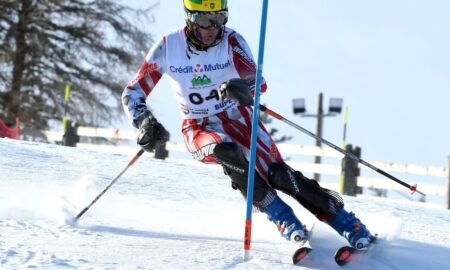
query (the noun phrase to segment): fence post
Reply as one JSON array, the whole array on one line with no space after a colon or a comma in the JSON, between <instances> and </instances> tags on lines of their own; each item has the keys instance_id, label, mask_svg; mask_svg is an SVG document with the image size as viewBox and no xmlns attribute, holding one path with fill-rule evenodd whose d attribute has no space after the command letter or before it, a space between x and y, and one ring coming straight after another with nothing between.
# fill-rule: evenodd
<instances>
[{"instance_id":1,"label":"fence post","mask_svg":"<svg viewBox=\"0 0 450 270\"><path fill-rule=\"evenodd\" d=\"M359 193L361 193L361 189L357 185L357 178L360 174L360 170L358 166L358 162L347 156L345 156L342 161L342 165L344 172L343 193L344 195L355 196ZM360 158L361 156L361 148L356 146L354 148L350 143L346 147L346 151Z\"/></svg>"},{"instance_id":2,"label":"fence post","mask_svg":"<svg viewBox=\"0 0 450 270\"><path fill-rule=\"evenodd\" d=\"M450 155L448 158L448 170L447 173L448 171L447 179L448 177L447 193L447 209L450 209Z\"/></svg>"},{"instance_id":3,"label":"fence post","mask_svg":"<svg viewBox=\"0 0 450 270\"><path fill-rule=\"evenodd\" d=\"M80 138L77 132L78 132L78 124L74 123L71 122L73 121L67 120L66 125L65 132L63 135L62 145L72 147L76 147L76 145Z\"/></svg>"}]
</instances>

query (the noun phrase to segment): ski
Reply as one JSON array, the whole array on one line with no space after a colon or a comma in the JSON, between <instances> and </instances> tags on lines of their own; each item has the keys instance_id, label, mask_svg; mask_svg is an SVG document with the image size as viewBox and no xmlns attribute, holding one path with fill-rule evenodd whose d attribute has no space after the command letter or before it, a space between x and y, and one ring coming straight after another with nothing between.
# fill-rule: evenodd
<instances>
[{"instance_id":1,"label":"ski","mask_svg":"<svg viewBox=\"0 0 450 270\"><path fill-rule=\"evenodd\" d=\"M297 249L294 253L292 258L293 262L294 265L298 265L312 250L312 248L309 244L309 241L307 241L308 243L306 243L301 247ZM309 246L306 246L304 245L308 245Z\"/></svg>"},{"instance_id":2,"label":"ski","mask_svg":"<svg viewBox=\"0 0 450 270\"><path fill-rule=\"evenodd\" d=\"M373 248L375 244L377 244L379 240L377 235L375 235L375 238L368 247L362 249L358 249L350 246L343 246L337 249L334 256L335 261L338 265L343 266L355 259L359 257L362 254L366 253Z\"/></svg>"},{"instance_id":3,"label":"ski","mask_svg":"<svg viewBox=\"0 0 450 270\"><path fill-rule=\"evenodd\" d=\"M310 243L310 238L312 234L312 231L314 227L314 222L309 230L306 230L307 234L307 239L303 242L299 248L297 248L292 257L292 260L294 265L298 265L312 250L312 247Z\"/></svg>"},{"instance_id":4,"label":"ski","mask_svg":"<svg viewBox=\"0 0 450 270\"><path fill-rule=\"evenodd\" d=\"M335 261L338 265L343 266L345 265L356 257L360 254L365 252L365 250L360 250L350 246L344 246L337 249L337 250L334 256Z\"/></svg>"}]
</instances>

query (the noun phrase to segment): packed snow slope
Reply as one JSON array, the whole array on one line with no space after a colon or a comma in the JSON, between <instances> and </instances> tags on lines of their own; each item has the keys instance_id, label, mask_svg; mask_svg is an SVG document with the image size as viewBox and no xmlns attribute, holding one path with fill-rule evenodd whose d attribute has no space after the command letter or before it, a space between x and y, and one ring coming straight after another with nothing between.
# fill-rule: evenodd
<instances>
[{"instance_id":1,"label":"packed snow slope","mask_svg":"<svg viewBox=\"0 0 450 270\"><path fill-rule=\"evenodd\" d=\"M189 162L178 160L155 160L145 153L81 219L78 224L72 222L74 216L94 199L127 164L132 154L113 154L38 143L0 139L0 269L265 269L342 269L333 262L333 254L336 248L345 243L343 239L323 223L316 223L311 241L315 249L300 267L291 264L291 256L295 246L280 237L275 227L261 214L254 214L252 240L251 261L243 262L243 238L245 218L245 202L237 192L231 188L229 181L217 166L196 166ZM375 269L450 269L450 211L435 206L367 197L345 197L347 208L352 210L363 219L371 230L386 238L371 252L343 268L356 270ZM284 196L305 224L309 224L316 219L294 201Z\"/></svg>"}]
</instances>

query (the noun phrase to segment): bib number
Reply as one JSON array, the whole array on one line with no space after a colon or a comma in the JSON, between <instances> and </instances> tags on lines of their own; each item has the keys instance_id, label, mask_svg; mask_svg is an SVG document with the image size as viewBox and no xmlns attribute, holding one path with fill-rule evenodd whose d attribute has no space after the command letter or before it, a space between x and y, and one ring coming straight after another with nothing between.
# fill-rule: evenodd
<instances>
[{"instance_id":1,"label":"bib number","mask_svg":"<svg viewBox=\"0 0 450 270\"><path fill-rule=\"evenodd\" d=\"M212 99L215 99L219 101L220 99L218 91L216 89L212 89L208 96L204 97L199 93L191 93L189 96L189 100L192 104L199 105L206 101L208 101Z\"/></svg>"}]
</instances>

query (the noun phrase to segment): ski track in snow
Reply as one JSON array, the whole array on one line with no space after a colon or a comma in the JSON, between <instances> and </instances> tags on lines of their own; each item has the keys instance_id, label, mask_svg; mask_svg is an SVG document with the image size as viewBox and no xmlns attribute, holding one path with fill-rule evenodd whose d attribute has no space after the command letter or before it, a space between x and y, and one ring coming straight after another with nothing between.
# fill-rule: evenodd
<instances>
[{"instance_id":1,"label":"ski track in snow","mask_svg":"<svg viewBox=\"0 0 450 270\"><path fill-rule=\"evenodd\" d=\"M229 180L217 166L191 166L189 162L174 160L160 161L144 156L122 176L110 190L83 216L78 224L72 222L73 217L93 200L126 165L131 157L127 155L105 153L38 143L0 139L0 269L359 269L450 269L450 211L433 205L367 197L345 197L347 208L357 213L373 232L377 232L385 239L369 253L352 262L343 268L334 263L333 252L346 242L324 223L316 223L311 241L314 249L300 266L293 266L290 258L296 247L281 238L273 225L261 214L254 214L253 221L251 260L243 263L243 237L245 218L245 202L238 192L231 189ZM282 195L305 224L314 222L314 218L294 201Z\"/></svg>"}]
</instances>

